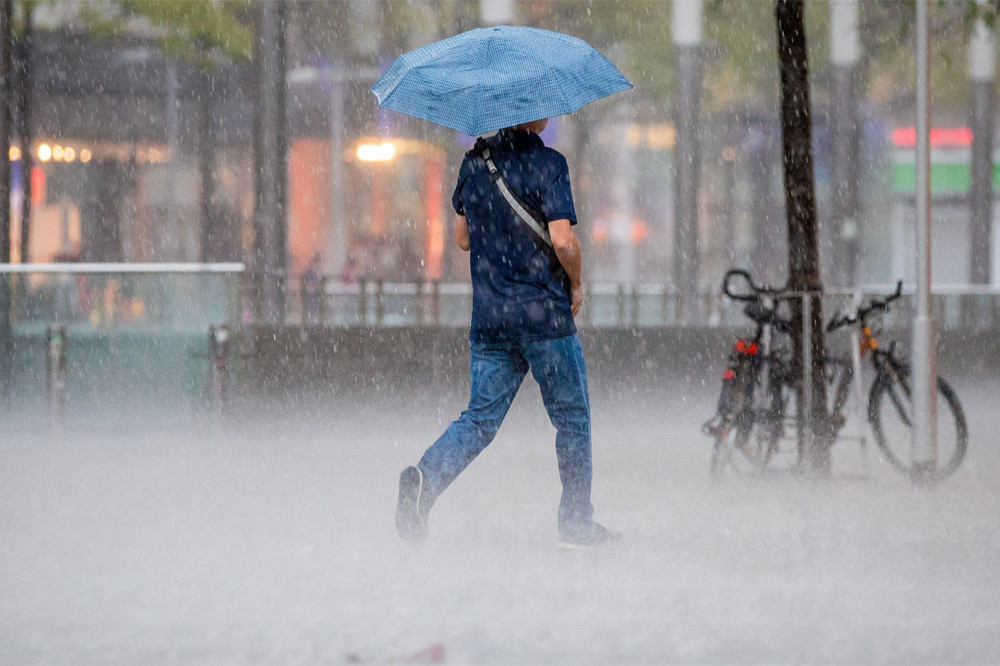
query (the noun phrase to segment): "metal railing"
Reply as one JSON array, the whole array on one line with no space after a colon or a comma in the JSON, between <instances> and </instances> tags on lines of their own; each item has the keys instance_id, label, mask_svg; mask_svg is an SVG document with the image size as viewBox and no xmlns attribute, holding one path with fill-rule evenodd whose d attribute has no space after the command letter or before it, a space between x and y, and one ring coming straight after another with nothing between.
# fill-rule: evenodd
<instances>
[{"instance_id":1,"label":"metal railing","mask_svg":"<svg viewBox=\"0 0 1000 666\"><path fill-rule=\"evenodd\" d=\"M468 283L419 282L413 283L361 280L356 283L343 283L325 280L317 291L307 294L301 289L290 295L290 301L299 305L289 315L289 323L344 327L360 326L379 327L420 326L465 327L469 324L472 308L472 286ZM684 294L670 285L659 283L587 283L583 310L577 320L580 327L616 327L649 328L681 326L726 327L746 324L741 304L730 301L717 289ZM974 285L941 285L934 288L933 303L940 328L946 330L964 329L979 330L1000 328L1000 288ZM856 299L892 293L896 285L871 284L855 290L833 289L824 293L824 313L828 316ZM913 290L911 284L883 321L887 327L909 328L914 312Z\"/></svg>"}]
</instances>

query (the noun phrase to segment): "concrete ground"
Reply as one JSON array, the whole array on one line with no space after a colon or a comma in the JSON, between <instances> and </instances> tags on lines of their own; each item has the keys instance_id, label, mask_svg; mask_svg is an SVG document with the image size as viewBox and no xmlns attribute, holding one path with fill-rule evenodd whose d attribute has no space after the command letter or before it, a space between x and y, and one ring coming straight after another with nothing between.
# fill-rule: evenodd
<instances>
[{"instance_id":1,"label":"concrete ground","mask_svg":"<svg viewBox=\"0 0 1000 666\"><path fill-rule=\"evenodd\" d=\"M838 444L833 478L708 479L709 441L698 429L713 409L715 384L694 379L638 388L626 377L593 385L596 518L626 533L621 546L598 552L567 552L555 548L555 513L559 492L552 432L532 381L525 383L497 440L438 501L431 518L431 538L420 550L400 543L392 526L398 472L414 461L464 405L464 386L374 386L309 398L284 396L280 406L235 416L222 431L207 434L204 421L187 415L150 427L117 426L114 418L73 428L61 443L13 428L0 448L0 663L383 663L442 659L447 663L1000 663L1000 475L998 379L955 379L969 418L972 446L957 476L934 489L918 489L855 444Z\"/></svg>"}]
</instances>

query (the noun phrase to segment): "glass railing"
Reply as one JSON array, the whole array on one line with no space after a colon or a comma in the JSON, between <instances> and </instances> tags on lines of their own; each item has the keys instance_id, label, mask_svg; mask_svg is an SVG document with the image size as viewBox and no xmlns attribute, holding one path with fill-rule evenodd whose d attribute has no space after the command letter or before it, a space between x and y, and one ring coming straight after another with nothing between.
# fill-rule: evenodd
<instances>
[{"instance_id":1,"label":"glass railing","mask_svg":"<svg viewBox=\"0 0 1000 666\"><path fill-rule=\"evenodd\" d=\"M205 332L209 325L240 321L241 279L244 264L65 264L0 265L0 279L9 283L11 322L15 331L41 329L55 325L77 330L105 331L115 329Z\"/></svg>"}]
</instances>

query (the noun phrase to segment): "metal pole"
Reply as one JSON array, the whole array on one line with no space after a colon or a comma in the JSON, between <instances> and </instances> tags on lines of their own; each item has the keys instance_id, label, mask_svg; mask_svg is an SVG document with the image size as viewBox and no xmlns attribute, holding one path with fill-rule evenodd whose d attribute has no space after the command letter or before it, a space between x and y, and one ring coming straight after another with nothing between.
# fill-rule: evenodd
<instances>
[{"instance_id":1,"label":"metal pole","mask_svg":"<svg viewBox=\"0 0 1000 666\"><path fill-rule=\"evenodd\" d=\"M992 31L982 18L978 18L974 25L969 48L969 73L972 86L972 99L971 126L973 133L971 168L971 184L969 196L970 212L970 282L974 284L990 284L991 278L993 148L995 101L995 42ZM984 0L979 0L981 12L989 11Z\"/></svg>"},{"instance_id":2,"label":"metal pole","mask_svg":"<svg viewBox=\"0 0 1000 666\"><path fill-rule=\"evenodd\" d=\"M480 9L481 21L483 25L497 25L508 24L514 20L514 0L480 0Z\"/></svg>"},{"instance_id":3,"label":"metal pole","mask_svg":"<svg viewBox=\"0 0 1000 666\"><path fill-rule=\"evenodd\" d=\"M329 270L338 278L342 274L348 258L347 247L347 235L343 180L344 126L343 110L344 106L344 68L338 61L331 67L330 86L330 105L331 125L330 129L331 151L331 230L328 243L327 253Z\"/></svg>"},{"instance_id":4,"label":"metal pole","mask_svg":"<svg viewBox=\"0 0 1000 666\"><path fill-rule=\"evenodd\" d=\"M46 331L47 348L46 379L50 425L53 437L58 438L64 433L65 413L66 367L66 333L64 327L48 327Z\"/></svg>"},{"instance_id":5,"label":"metal pole","mask_svg":"<svg viewBox=\"0 0 1000 666\"><path fill-rule=\"evenodd\" d=\"M211 358L210 381L210 415L213 429L217 428L221 423L225 412L226 390L228 376L229 332L227 325L210 326L209 337Z\"/></svg>"},{"instance_id":6,"label":"metal pole","mask_svg":"<svg viewBox=\"0 0 1000 666\"><path fill-rule=\"evenodd\" d=\"M358 281L358 324L361 326L366 326L368 317L368 279L362 276Z\"/></svg>"},{"instance_id":7,"label":"metal pole","mask_svg":"<svg viewBox=\"0 0 1000 666\"><path fill-rule=\"evenodd\" d=\"M807 455L811 460L815 460L813 428L813 397L812 338L812 292L803 292L801 296L802 302L802 383L801 387L802 405L799 459L800 466L805 462Z\"/></svg>"},{"instance_id":8,"label":"metal pole","mask_svg":"<svg viewBox=\"0 0 1000 666\"><path fill-rule=\"evenodd\" d=\"M930 124L929 93L930 78L929 63L929 15L931 0L917 0L916 10L917 78L917 138L916 151L917 255L916 288L917 314L913 322L913 415L914 423L912 449L913 476L914 482L926 481L932 476L936 462L936 393L935 389L936 367L936 325L931 309L931 224L929 128Z\"/></svg>"},{"instance_id":9,"label":"metal pole","mask_svg":"<svg viewBox=\"0 0 1000 666\"><path fill-rule=\"evenodd\" d=\"M612 223L612 237L616 246L617 262L617 278L624 283L631 283L636 278L635 247L632 237L632 227L634 216L634 185L636 180L635 167L635 148L629 140L629 129L633 119L633 110L629 102L619 102L618 111L618 139L615 144L614 167L614 178L611 190L615 212Z\"/></svg>"},{"instance_id":10,"label":"metal pole","mask_svg":"<svg viewBox=\"0 0 1000 666\"><path fill-rule=\"evenodd\" d=\"M700 169L700 154L697 132L699 124L700 94L702 82L700 53L702 41L702 27L703 7L701 0L672 0L672 35L677 61L676 92L674 103L674 121L676 129L676 144L674 150L674 223L673 278L675 286L686 294L691 294L697 289L699 268L698 243L698 212L697 205Z\"/></svg>"},{"instance_id":11,"label":"metal pole","mask_svg":"<svg viewBox=\"0 0 1000 666\"><path fill-rule=\"evenodd\" d=\"M178 227L178 209L177 184L180 164L179 118L178 97L178 81L176 64L173 59L167 60L166 111L166 130L169 159L165 175L165 184L168 204L167 209L167 224L167 234L181 236Z\"/></svg>"},{"instance_id":12,"label":"metal pole","mask_svg":"<svg viewBox=\"0 0 1000 666\"><path fill-rule=\"evenodd\" d=\"M833 153L832 202L834 221L832 232L835 236L835 252L834 279L842 286L851 286L857 281L856 264L858 249L858 208L859 128L856 98L855 73L861 51L858 27L859 0L831 0L831 56L835 95L832 101L833 109L834 149Z\"/></svg>"}]
</instances>

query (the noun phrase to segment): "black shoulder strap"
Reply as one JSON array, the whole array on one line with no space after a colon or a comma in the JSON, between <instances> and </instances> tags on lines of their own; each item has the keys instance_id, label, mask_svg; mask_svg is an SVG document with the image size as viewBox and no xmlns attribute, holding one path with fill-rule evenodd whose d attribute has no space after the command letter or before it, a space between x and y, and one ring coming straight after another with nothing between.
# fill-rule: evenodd
<instances>
[{"instance_id":1,"label":"black shoulder strap","mask_svg":"<svg viewBox=\"0 0 1000 666\"><path fill-rule=\"evenodd\" d=\"M479 138L475 145L475 149L485 162L492 182L496 184L501 194L507 201L517 215L547 246L552 247L551 239L547 230L544 225L545 220L535 213L510 190L498 168L492 160L489 148L484 139Z\"/></svg>"}]
</instances>

